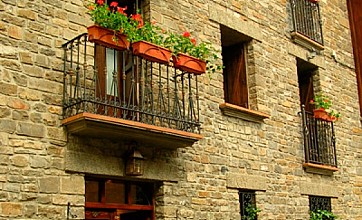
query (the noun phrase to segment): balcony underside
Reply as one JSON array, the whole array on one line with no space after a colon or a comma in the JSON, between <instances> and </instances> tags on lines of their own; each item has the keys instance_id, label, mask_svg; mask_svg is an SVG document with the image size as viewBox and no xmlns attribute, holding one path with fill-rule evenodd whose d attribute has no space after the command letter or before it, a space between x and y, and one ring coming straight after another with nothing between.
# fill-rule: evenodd
<instances>
[{"instance_id":1,"label":"balcony underside","mask_svg":"<svg viewBox=\"0 0 362 220\"><path fill-rule=\"evenodd\" d=\"M105 138L119 140L135 141L141 144L166 148L178 148L190 146L198 140L202 139L202 135L197 134L173 129L156 126L134 121L121 119L107 116L84 112L70 117L63 120L62 124L67 127L68 132L73 135L90 137L95 138Z\"/></svg>"}]
</instances>

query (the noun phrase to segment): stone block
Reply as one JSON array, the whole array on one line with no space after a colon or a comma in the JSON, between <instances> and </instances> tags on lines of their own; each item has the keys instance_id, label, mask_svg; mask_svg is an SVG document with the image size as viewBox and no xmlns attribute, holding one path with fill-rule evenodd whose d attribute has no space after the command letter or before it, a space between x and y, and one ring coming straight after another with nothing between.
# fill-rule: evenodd
<instances>
[{"instance_id":1,"label":"stone block","mask_svg":"<svg viewBox=\"0 0 362 220\"><path fill-rule=\"evenodd\" d=\"M35 204L25 204L24 207L24 211L23 213L25 217L30 218L36 218L36 214L38 211L37 205Z\"/></svg>"},{"instance_id":2,"label":"stone block","mask_svg":"<svg viewBox=\"0 0 362 220\"><path fill-rule=\"evenodd\" d=\"M58 193L59 191L60 185L60 181L59 177L41 177L43 178L39 178L39 189L41 193Z\"/></svg>"},{"instance_id":3,"label":"stone block","mask_svg":"<svg viewBox=\"0 0 362 220\"><path fill-rule=\"evenodd\" d=\"M39 205L38 208L38 216L40 216L42 220L43 219L66 219L65 213L67 212L63 211L66 209L64 207L47 205Z\"/></svg>"},{"instance_id":4,"label":"stone block","mask_svg":"<svg viewBox=\"0 0 362 220\"><path fill-rule=\"evenodd\" d=\"M22 208L23 208L21 204L19 203L15 203L5 202L0 204L1 208L1 214L7 216L7 217L11 217L18 216L22 214Z\"/></svg>"},{"instance_id":5,"label":"stone block","mask_svg":"<svg viewBox=\"0 0 362 220\"><path fill-rule=\"evenodd\" d=\"M16 122L12 120L4 119L0 119L0 131L13 133L16 129Z\"/></svg>"},{"instance_id":6,"label":"stone block","mask_svg":"<svg viewBox=\"0 0 362 220\"><path fill-rule=\"evenodd\" d=\"M37 18L37 14L33 11L29 9L19 9L18 12L19 17L28 18L26 19L35 20Z\"/></svg>"},{"instance_id":7,"label":"stone block","mask_svg":"<svg viewBox=\"0 0 362 220\"><path fill-rule=\"evenodd\" d=\"M70 202L72 206L83 206L85 201L85 198L82 194L81 196L77 195L58 195L54 197L53 196L52 203L55 205L67 205L68 202Z\"/></svg>"},{"instance_id":8,"label":"stone block","mask_svg":"<svg viewBox=\"0 0 362 220\"><path fill-rule=\"evenodd\" d=\"M17 167L24 167L28 166L28 162L29 162L28 156L24 155L17 155L10 157L11 164Z\"/></svg>"},{"instance_id":9,"label":"stone block","mask_svg":"<svg viewBox=\"0 0 362 220\"><path fill-rule=\"evenodd\" d=\"M265 177L248 175L238 174L232 173L228 173L227 176L227 186L231 188L249 189L252 190L266 190L267 188L267 180Z\"/></svg>"},{"instance_id":10,"label":"stone block","mask_svg":"<svg viewBox=\"0 0 362 220\"><path fill-rule=\"evenodd\" d=\"M0 118L4 118L11 115L11 112L9 108L7 107L0 107Z\"/></svg>"},{"instance_id":11,"label":"stone block","mask_svg":"<svg viewBox=\"0 0 362 220\"><path fill-rule=\"evenodd\" d=\"M47 168L49 166L49 162L47 158L46 157L35 155L37 156L31 156L30 159L30 166L33 168Z\"/></svg>"},{"instance_id":12,"label":"stone block","mask_svg":"<svg viewBox=\"0 0 362 220\"><path fill-rule=\"evenodd\" d=\"M22 28L17 26L10 26L8 29L8 33L9 37L17 39L20 39L18 40L22 39L23 35Z\"/></svg>"},{"instance_id":13,"label":"stone block","mask_svg":"<svg viewBox=\"0 0 362 220\"><path fill-rule=\"evenodd\" d=\"M22 135L26 135L32 137L44 137L45 135L45 126L36 124L28 123L24 122L20 122L17 130L17 134Z\"/></svg>"},{"instance_id":14,"label":"stone block","mask_svg":"<svg viewBox=\"0 0 362 220\"><path fill-rule=\"evenodd\" d=\"M69 177L62 177L60 182L61 182L60 188L60 192L62 193L71 194L79 194L83 195L85 192L85 186L84 177L82 176L77 176L73 175Z\"/></svg>"},{"instance_id":15,"label":"stone block","mask_svg":"<svg viewBox=\"0 0 362 220\"><path fill-rule=\"evenodd\" d=\"M19 52L20 60L22 63L31 64L33 64L32 54L27 52Z\"/></svg>"},{"instance_id":16,"label":"stone block","mask_svg":"<svg viewBox=\"0 0 362 220\"><path fill-rule=\"evenodd\" d=\"M23 111L15 110L12 113L12 119L18 121L24 121L30 118L29 117L29 116L27 111Z\"/></svg>"},{"instance_id":17,"label":"stone block","mask_svg":"<svg viewBox=\"0 0 362 220\"><path fill-rule=\"evenodd\" d=\"M30 107L28 103L23 101L24 100L18 99L10 99L7 104L10 108L24 110L29 110Z\"/></svg>"},{"instance_id":18,"label":"stone block","mask_svg":"<svg viewBox=\"0 0 362 220\"><path fill-rule=\"evenodd\" d=\"M39 78L44 77L44 71L45 73L44 69L36 66L23 65L24 71L24 73L30 76Z\"/></svg>"},{"instance_id":19,"label":"stone block","mask_svg":"<svg viewBox=\"0 0 362 220\"><path fill-rule=\"evenodd\" d=\"M17 92L18 86L16 85L6 83L2 82L0 82L0 93L5 94L3 95L14 96L18 93Z\"/></svg>"},{"instance_id":20,"label":"stone block","mask_svg":"<svg viewBox=\"0 0 362 220\"><path fill-rule=\"evenodd\" d=\"M333 197L337 198L340 194L340 190L339 187L336 186L331 184L325 184L318 182L314 183L306 182L300 182L299 187L300 185L300 193L306 195L324 196L329 197Z\"/></svg>"}]
</instances>

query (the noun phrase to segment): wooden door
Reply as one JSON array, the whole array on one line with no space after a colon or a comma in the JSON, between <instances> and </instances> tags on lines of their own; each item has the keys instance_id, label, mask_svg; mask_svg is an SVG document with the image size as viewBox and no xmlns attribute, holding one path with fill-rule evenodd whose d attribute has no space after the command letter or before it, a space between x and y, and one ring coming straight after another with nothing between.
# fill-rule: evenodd
<instances>
[{"instance_id":1,"label":"wooden door","mask_svg":"<svg viewBox=\"0 0 362 220\"><path fill-rule=\"evenodd\" d=\"M134 80L136 74L133 73L132 68L132 56L130 56L128 52L124 51L119 51L112 49L106 48L100 45L96 45L95 59L97 70L98 77L96 89L96 95L102 104L97 108L97 113L112 116L121 117L123 112L121 108L125 103L130 95L130 85L132 80Z\"/></svg>"},{"instance_id":2,"label":"wooden door","mask_svg":"<svg viewBox=\"0 0 362 220\"><path fill-rule=\"evenodd\" d=\"M361 0L347 0L348 9L349 13L349 18L351 30L352 39L354 56L355 62L356 73L357 77L358 90L361 118L362 116L362 40L361 42L362 36L362 5Z\"/></svg>"}]
</instances>

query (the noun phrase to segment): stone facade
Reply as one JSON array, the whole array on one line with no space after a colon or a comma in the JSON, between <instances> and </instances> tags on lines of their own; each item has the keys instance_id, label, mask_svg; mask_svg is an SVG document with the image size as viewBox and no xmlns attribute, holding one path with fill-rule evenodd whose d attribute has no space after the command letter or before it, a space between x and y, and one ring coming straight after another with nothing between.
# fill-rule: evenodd
<instances>
[{"instance_id":1,"label":"stone facade","mask_svg":"<svg viewBox=\"0 0 362 220\"><path fill-rule=\"evenodd\" d=\"M176 31L190 31L200 39L207 39L221 51L221 39L220 24L226 26L252 38L248 50L253 62L249 66L250 108L271 116L262 122L254 122L224 115L219 108L219 103L224 103L223 78L221 73L201 77L200 96L202 130L203 139L188 147L175 150L159 149L155 146L144 146L140 149L147 159L145 175L137 178L156 180L162 183L159 189L156 207L157 219L171 220L176 219L214 220L240 219L238 189L256 190L256 204L261 210L258 219L309 219L308 195L315 195L332 197L332 210L342 219L354 220L362 219L362 132L347 7L344 1L321 0L319 4L323 20L324 50L308 61L309 50L291 41L290 2L285 0L241 1L203 0L173 1L149 0L150 17L165 29ZM124 168L121 159L125 149L126 142L94 138L88 139L67 134L66 128L62 126L63 56L62 44L84 32L91 23L86 6L89 2L78 0L16 0L1 0L0 5L0 213L0 219L66 219L68 201L71 205L71 211L80 219L84 219L85 191L84 176L89 174L122 177ZM337 158L339 170L332 175L313 174L303 171L304 151L300 106L296 57L309 62L319 67L315 79L318 88L332 97L335 106L342 114L342 118L335 123Z\"/></svg>"}]
</instances>

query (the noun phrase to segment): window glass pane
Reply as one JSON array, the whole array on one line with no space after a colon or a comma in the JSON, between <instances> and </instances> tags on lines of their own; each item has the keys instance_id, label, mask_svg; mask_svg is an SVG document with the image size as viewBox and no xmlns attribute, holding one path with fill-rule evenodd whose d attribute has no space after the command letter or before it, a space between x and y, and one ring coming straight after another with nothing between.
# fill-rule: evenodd
<instances>
[{"instance_id":1,"label":"window glass pane","mask_svg":"<svg viewBox=\"0 0 362 220\"><path fill-rule=\"evenodd\" d=\"M106 91L107 95L112 95L117 96L118 94L118 87L115 81L113 81L113 74L117 74L118 62L116 58L117 58L117 52L113 49L106 48L106 67L107 71L106 78Z\"/></svg>"},{"instance_id":2,"label":"window glass pane","mask_svg":"<svg viewBox=\"0 0 362 220\"><path fill-rule=\"evenodd\" d=\"M131 203L135 204L146 205L152 205L153 201L152 202L153 191L152 186L149 184L132 184L130 187L130 193Z\"/></svg>"},{"instance_id":3,"label":"window glass pane","mask_svg":"<svg viewBox=\"0 0 362 220\"><path fill-rule=\"evenodd\" d=\"M125 192L125 185L124 183L120 183L109 181L107 181L105 185L105 191L106 203L116 203L125 204L125 197L126 199Z\"/></svg>"},{"instance_id":4,"label":"window glass pane","mask_svg":"<svg viewBox=\"0 0 362 220\"><path fill-rule=\"evenodd\" d=\"M86 193L85 198L86 202L100 202L99 191L99 183L97 181L93 181L87 180L85 184L85 189Z\"/></svg>"}]
</instances>

